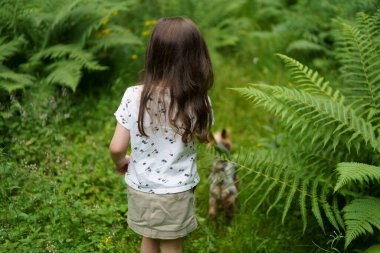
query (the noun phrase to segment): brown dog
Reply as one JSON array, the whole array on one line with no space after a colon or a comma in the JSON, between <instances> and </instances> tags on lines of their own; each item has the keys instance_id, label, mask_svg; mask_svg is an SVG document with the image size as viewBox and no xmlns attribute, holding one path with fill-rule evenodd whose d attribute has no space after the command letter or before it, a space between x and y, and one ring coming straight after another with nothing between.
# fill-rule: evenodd
<instances>
[{"instance_id":1,"label":"brown dog","mask_svg":"<svg viewBox=\"0 0 380 253\"><path fill-rule=\"evenodd\" d=\"M209 178L211 182L210 186L209 207L209 217L213 219L217 216L219 206L222 206L224 210L224 214L227 219L229 219L232 217L238 188L236 184L237 177L236 172L236 166L228 161L218 159L213 162L213 168ZM215 144L219 146L219 148L223 149L227 152L231 152L232 146L228 132L224 128L222 131L215 134L214 136Z\"/></svg>"}]
</instances>

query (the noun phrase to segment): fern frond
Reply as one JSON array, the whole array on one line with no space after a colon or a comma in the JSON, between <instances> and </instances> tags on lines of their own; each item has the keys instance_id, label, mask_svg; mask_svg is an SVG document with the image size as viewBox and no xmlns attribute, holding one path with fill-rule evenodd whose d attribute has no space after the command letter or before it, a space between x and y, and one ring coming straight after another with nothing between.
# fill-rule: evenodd
<instances>
[{"instance_id":1,"label":"fern frond","mask_svg":"<svg viewBox=\"0 0 380 253\"><path fill-rule=\"evenodd\" d=\"M305 40L298 40L291 42L288 46L286 50L289 53L293 51L305 51L309 52L313 51L320 52L325 52L326 50L324 47L318 44L311 41Z\"/></svg>"},{"instance_id":2,"label":"fern frond","mask_svg":"<svg viewBox=\"0 0 380 253\"><path fill-rule=\"evenodd\" d=\"M31 75L17 73L10 70L6 70L8 71L0 72L0 88L4 89L5 90L9 93L10 93L15 90L23 89L28 86L32 85L35 79L34 77L30 76Z\"/></svg>"},{"instance_id":3,"label":"fern frond","mask_svg":"<svg viewBox=\"0 0 380 253\"><path fill-rule=\"evenodd\" d=\"M42 59L51 59L53 60L60 59L64 60L69 59L78 63L83 67L92 70L102 70L106 69L106 67L99 65L93 58L92 54L83 50L75 44L69 45L60 44L48 48L41 51L32 56L31 61L38 61Z\"/></svg>"},{"instance_id":4,"label":"fern frond","mask_svg":"<svg viewBox=\"0 0 380 253\"><path fill-rule=\"evenodd\" d=\"M46 18L50 25L47 32L43 48L46 48L50 41L61 41L59 38L66 33L70 33L69 40L65 43L76 44L80 44L81 46L85 46L88 40L93 34L96 31L105 25L104 20L108 20L112 13L118 12L126 10L131 3L131 1L105 1L97 0L93 1L71 0L62 4L62 1L55 1L46 8L46 12L49 13ZM66 25L70 22L70 26Z\"/></svg>"},{"instance_id":5,"label":"fern frond","mask_svg":"<svg viewBox=\"0 0 380 253\"><path fill-rule=\"evenodd\" d=\"M343 210L346 227L346 231L345 248L355 239L361 235L368 234L373 234L374 231L372 227L374 227L380 230L380 199L376 198L369 197L365 198L354 199L350 204L345 206Z\"/></svg>"},{"instance_id":6,"label":"fern frond","mask_svg":"<svg viewBox=\"0 0 380 253\"><path fill-rule=\"evenodd\" d=\"M338 90L333 90L327 81L322 77L317 72L310 69L296 60L289 57L281 54L276 55L284 62L286 66L289 70L292 77L297 87L308 92L317 94L324 95L330 98L334 101L341 103L343 103L345 98Z\"/></svg>"},{"instance_id":7,"label":"fern frond","mask_svg":"<svg viewBox=\"0 0 380 253\"><path fill-rule=\"evenodd\" d=\"M288 129L299 129L305 126L324 129L324 131L313 131L314 135L312 141L329 134L330 142L333 135L340 136L347 133L351 138L345 143L349 149L356 138L370 144L374 150L380 151L380 144L375 135L375 131L371 124L355 114L355 112L349 107L345 106L326 97L311 94L298 90L278 86L262 85L255 84L245 88L239 88L235 89L243 95L252 99L254 103L264 106L269 111L280 118Z\"/></svg>"},{"instance_id":8,"label":"fern frond","mask_svg":"<svg viewBox=\"0 0 380 253\"><path fill-rule=\"evenodd\" d=\"M369 115L371 109L376 110L380 109L380 54L379 50L371 39L372 33L368 23L368 17L364 14L359 15L359 16L360 27L354 26L341 22L341 27L337 42L338 47L337 52L338 59L342 64L341 70L344 81L348 86L345 90L352 103L358 108L362 115Z\"/></svg>"},{"instance_id":9,"label":"fern frond","mask_svg":"<svg viewBox=\"0 0 380 253\"><path fill-rule=\"evenodd\" d=\"M81 71L82 65L79 63L75 61L59 61L59 62L51 64L47 69L50 73L47 77L46 79L48 83L62 85L68 87L74 91L75 91L80 81L82 73Z\"/></svg>"},{"instance_id":10,"label":"fern frond","mask_svg":"<svg viewBox=\"0 0 380 253\"><path fill-rule=\"evenodd\" d=\"M83 2L82 0L66 0L64 3L59 1L53 1L55 5L51 4L50 6L54 11L52 12L54 16L54 18L51 23L50 29L53 30L59 25L63 23L67 22L68 17L70 17L73 10L75 8Z\"/></svg>"},{"instance_id":11,"label":"fern frond","mask_svg":"<svg viewBox=\"0 0 380 253\"><path fill-rule=\"evenodd\" d=\"M329 216L329 221L335 226L339 224L336 220L331 207L327 202L329 194L328 189L332 189L332 179L327 179L322 172L318 177L314 172L304 168L303 161L301 163L299 157L295 157L287 152L286 147L283 151L279 150L271 151L258 150L256 151L240 152L238 158L231 157L229 158L223 156L223 158L239 167L240 170L252 175L254 175L239 193L247 189L254 189L245 201L245 205L260 194L257 193L262 192L260 199L255 200L255 205L252 211L256 211L270 195L275 195L275 199L268 209L267 213L282 200L285 204L282 213L282 222L284 222L295 198L299 198L299 206L303 223L304 231L307 226L307 202L311 201L313 208L312 212L323 230L324 228L321 210L327 212L325 216ZM219 158L217 153L212 154Z\"/></svg>"},{"instance_id":12,"label":"fern frond","mask_svg":"<svg viewBox=\"0 0 380 253\"><path fill-rule=\"evenodd\" d=\"M360 183L361 185L370 183L372 181L380 181L380 167L361 163L349 162L338 163L337 169L336 169L339 175L334 191L335 192L339 190L344 186L351 183L356 182Z\"/></svg>"},{"instance_id":13,"label":"fern frond","mask_svg":"<svg viewBox=\"0 0 380 253\"><path fill-rule=\"evenodd\" d=\"M7 41L6 43L4 38L0 38L0 63L7 59L13 55L18 52L25 43L26 42L24 38L22 37L18 37L8 42Z\"/></svg>"}]
</instances>

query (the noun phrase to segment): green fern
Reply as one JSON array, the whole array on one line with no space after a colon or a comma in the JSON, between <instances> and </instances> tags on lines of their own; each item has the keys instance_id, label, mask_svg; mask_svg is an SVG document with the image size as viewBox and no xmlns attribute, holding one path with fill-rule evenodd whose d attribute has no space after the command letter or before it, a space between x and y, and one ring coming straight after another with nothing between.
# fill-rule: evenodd
<instances>
[{"instance_id":1,"label":"green fern","mask_svg":"<svg viewBox=\"0 0 380 253\"><path fill-rule=\"evenodd\" d=\"M5 38L0 38L0 63L12 56L16 53L20 51L21 47L25 44L26 40L22 37L18 37L8 42L5 42Z\"/></svg>"},{"instance_id":2,"label":"green fern","mask_svg":"<svg viewBox=\"0 0 380 253\"><path fill-rule=\"evenodd\" d=\"M297 197L304 231L307 227L307 215L310 210L320 227L325 232L327 220L337 231L341 228L346 230L345 248L360 235L373 234L373 227L380 228L380 199L364 197L368 195L367 188L374 187L377 191L379 186L371 182L380 180L380 167L378 167L380 150L380 50L374 41L379 37L380 11L373 17L363 14L358 14L357 25L352 26L345 23L341 25L338 56L341 64L343 82L347 84L344 89L335 89L320 75L292 58L282 55L278 55L289 70L293 81L290 87L256 84L243 88L234 89L254 103L263 107L274 115L289 132L286 138L276 150L260 151L269 155L270 159L261 157L259 151L251 152L252 157L249 163L237 163L248 172L256 174L247 186L248 189L254 187L254 193L263 192L262 199L257 200L259 206L264 202L263 198L275 198L267 213L282 201L285 206L282 214L283 222L294 201ZM355 182L360 186L353 188L358 192L341 190L343 186ZM344 217L338 202L343 197L348 204L343 209ZM274 194L276 188L279 190Z\"/></svg>"},{"instance_id":3,"label":"green fern","mask_svg":"<svg viewBox=\"0 0 380 253\"><path fill-rule=\"evenodd\" d=\"M48 83L62 84L75 90L83 74L82 70L95 71L101 71L108 68L99 64L100 57L109 57L103 52L113 47L129 46L129 47L141 44L140 40L115 22L110 21L112 16L119 12L125 11L134 1L122 1L114 0L110 1L94 0L71 0L67 1L53 0L49 1L39 0L25 0L9 1L5 0L0 2L0 13L9 18L0 18L2 33L7 34L7 44L3 38L0 42L0 62L13 54L24 45L28 48L21 53L29 61L20 63L17 67L12 66L12 71L16 73L22 70L36 76L37 81L47 78ZM13 83L11 89L8 82L6 90L13 90L24 86L20 83ZM69 61L72 65L71 67L65 66ZM112 30L108 35L103 32ZM63 78L65 72L67 77Z\"/></svg>"},{"instance_id":4,"label":"green fern","mask_svg":"<svg viewBox=\"0 0 380 253\"><path fill-rule=\"evenodd\" d=\"M326 136L326 132L329 133L328 138L324 140L331 141L335 139L339 139L341 135L348 134L349 139L344 139L348 148L350 148L353 141L357 139L363 142L369 142L374 150L380 151L380 143L371 124L370 124L362 118L356 115L354 111L349 107L325 97L294 89L277 86L263 85L256 84L246 88L237 88L236 90L246 97L251 98L254 102L263 106L281 119L285 121L287 128L300 130L297 135L301 135L305 133L302 128L312 127L316 128L324 128L325 132L314 132L312 139L312 143L318 139ZM338 144L333 143L334 147ZM360 146L360 143L355 144Z\"/></svg>"},{"instance_id":5,"label":"green fern","mask_svg":"<svg viewBox=\"0 0 380 253\"><path fill-rule=\"evenodd\" d=\"M69 59L78 62L82 66L90 70L105 70L106 67L99 65L93 58L92 54L83 50L77 45L65 45L56 45L48 48L39 52L31 57L30 61L37 61L45 59L55 60L59 59L64 60Z\"/></svg>"},{"instance_id":6,"label":"green fern","mask_svg":"<svg viewBox=\"0 0 380 253\"><path fill-rule=\"evenodd\" d=\"M80 81L82 73L81 72L82 65L79 62L75 61L59 61L59 62L51 64L47 69L50 73L46 78L47 82L53 84L57 84L65 86L71 88L74 92Z\"/></svg>"},{"instance_id":7,"label":"green fern","mask_svg":"<svg viewBox=\"0 0 380 253\"><path fill-rule=\"evenodd\" d=\"M35 79L34 77L26 74L23 74L17 73L9 70L7 71L0 72L0 88L1 88L5 90L9 93L10 93L16 90L23 89L33 84Z\"/></svg>"},{"instance_id":8,"label":"green fern","mask_svg":"<svg viewBox=\"0 0 380 253\"><path fill-rule=\"evenodd\" d=\"M368 184L372 181L380 181L380 167L366 164L358 163L349 163L339 163L337 166L337 171L339 175L338 180L334 189L335 192L339 190L344 186L351 183L356 182L360 183L361 185Z\"/></svg>"},{"instance_id":9,"label":"green fern","mask_svg":"<svg viewBox=\"0 0 380 253\"><path fill-rule=\"evenodd\" d=\"M277 54L278 57L283 61L290 72L293 80L297 87L310 93L324 95L330 98L334 101L341 103L344 103L345 98L343 94L341 94L339 90L334 90L330 85L328 81L325 81L324 77L320 76L317 72L310 69L306 66L295 60L285 55Z\"/></svg>"},{"instance_id":10,"label":"green fern","mask_svg":"<svg viewBox=\"0 0 380 253\"><path fill-rule=\"evenodd\" d=\"M376 198L369 197L365 198L361 198L355 199L343 208L345 223L347 228L346 235L345 248L355 239L361 235L364 235L369 233L372 234L374 233L372 226L380 230L380 199Z\"/></svg>"},{"instance_id":11,"label":"green fern","mask_svg":"<svg viewBox=\"0 0 380 253\"><path fill-rule=\"evenodd\" d=\"M289 53L296 51L301 51L314 52L312 51L319 52L324 52L326 51L325 47L322 46L316 43L306 40L298 40L291 42L288 46L286 50Z\"/></svg>"},{"instance_id":12,"label":"green fern","mask_svg":"<svg viewBox=\"0 0 380 253\"><path fill-rule=\"evenodd\" d=\"M244 202L244 206L255 197L260 196L260 198L255 200L255 206L251 212L256 212L263 204L265 199L271 196L275 198L272 204L268 209L267 214L281 200L285 202L284 208L282 214L282 222L284 223L287 215L293 205L294 200L298 199L299 207L303 224L303 230L305 233L307 226L307 202L312 206L312 213L324 231L323 213L327 216L329 221L338 231L343 227L336 217L340 217L340 213L326 202L329 197L331 192L326 189L332 189L332 179L327 178L321 174L317 177L315 173L310 173L308 166L302 158L294 154L290 154L287 148L283 150L265 151L240 151L238 157L228 157L215 152L212 154L220 159L227 160L239 167L240 172L244 178L251 174L253 177L245 188L246 189L254 188L255 190L251 192ZM262 191L262 194L257 194Z\"/></svg>"},{"instance_id":13,"label":"green fern","mask_svg":"<svg viewBox=\"0 0 380 253\"><path fill-rule=\"evenodd\" d=\"M343 79L347 86L344 90L351 101L350 101L360 113L360 115L373 115L373 110L378 111L380 107L380 53L377 47L373 42L372 38L374 34L373 30L368 22L370 22L369 17L363 13L358 13L358 26L353 26L343 22L341 22L341 28L339 33L337 45L338 45L337 55L339 60L342 64L341 70Z\"/></svg>"}]
</instances>

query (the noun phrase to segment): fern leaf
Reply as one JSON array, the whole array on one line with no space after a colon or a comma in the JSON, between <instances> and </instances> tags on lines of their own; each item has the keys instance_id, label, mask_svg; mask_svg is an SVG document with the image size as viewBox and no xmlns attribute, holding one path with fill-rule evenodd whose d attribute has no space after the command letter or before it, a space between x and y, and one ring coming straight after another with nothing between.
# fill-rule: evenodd
<instances>
[{"instance_id":1,"label":"fern leaf","mask_svg":"<svg viewBox=\"0 0 380 253\"><path fill-rule=\"evenodd\" d=\"M275 201L270 205L266 213L268 215L270 211L274 208L283 197L285 193L285 191L287 187L287 185L289 174L285 173L284 178L280 181L281 187L277 194Z\"/></svg>"},{"instance_id":2,"label":"fern leaf","mask_svg":"<svg viewBox=\"0 0 380 253\"><path fill-rule=\"evenodd\" d=\"M328 186L325 184L323 187L321 195L322 207L324 211L324 213L330 222L330 224L332 224L336 230L340 231L340 229L337 221L334 215L333 209L332 208L328 202L327 199L328 190Z\"/></svg>"},{"instance_id":3,"label":"fern leaf","mask_svg":"<svg viewBox=\"0 0 380 253\"><path fill-rule=\"evenodd\" d=\"M328 126L335 121L334 129L331 133L328 131L324 132L314 131L311 137L312 142L325 135L330 135L334 133L339 136L345 133L350 135L351 139L346 144L349 149L352 141L360 137L359 141L369 142L373 149L380 152L380 143L375 134L375 130L372 125L362 118L356 115L354 111L349 107L333 101L327 97L315 95L298 90L284 87L256 84L246 88L240 88L234 89L252 100L256 103L264 106L267 110L271 112L287 123L285 126L289 129L299 129L305 126L322 128L328 130ZM293 119L290 122L289 118Z\"/></svg>"},{"instance_id":4,"label":"fern leaf","mask_svg":"<svg viewBox=\"0 0 380 253\"><path fill-rule=\"evenodd\" d=\"M339 190L344 186L351 183L356 182L360 183L362 185L365 183L369 183L372 181L380 181L380 167L370 165L366 164L350 162L344 162L337 165L337 171L339 175L334 191L335 192Z\"/></svg>"},{"instance_id":5,"label":"fern leaf","mask_svg":"<svg viewBox=\"0 0 380 253\"><path fill-rule=\"evenodd\" d=\"M23 89L28 86L32 85L35 79L34 77L30 76L31 75L17 73L10 70L6 70L8 71L0 72L0 88L4 89L5 90L9 93L10 93L16 90Z\"/></svg>"},{"instance_id":6,"label":"fern leaf","mask_svg":"<svg viewBox=\"0 0 380 253\"><path fill-rule=\"evenodd\" d=\"M262 194L261 198L256 205L256 206L252 211L252 213L255 213L260 206L261 206L264 201L268 196L271 191L275 188L275 185L276 187L278 183L277 181L273 181L266 189L265 193L263 194Z\"/></svg>"},{"instance_id":7,"label":"fern leaf","mask_svg":"<svg viewBox=\"0 0 380 253\"><path fill-rule=\"evenodd\" d=\"M68 43L77 44L85 46L88 40L95 32L105 25L104 20L108 20L112 13L126 10L132 2L130 1L99 1L101 0L92 1L72 0L64 2L56 0L48 3L44 9L46 12L46 16L44 19L45 23L49 23L50 25L46 34L42 48L46 48L50 42L61 41L59 38L64 34L69 32L70 34L69 41L65 41ZM70 26L67 25L69 22Z\"/></svg>"},{"instance_id":8,"label":"fern leaf","mask_svg":"<svg viewBox=\"0 0 380 253\"><path fill-rule=\"evenodd\" d=\"M298 185L299 181L299 179L300 178L296 177L293 182L291 189L286 199L286 200L282 216L282 223L284 223L285 219L286 216L290 208L292 201L297 190Z\"/></svg>"},{"instance_id":9,"label":"fern leaf","mask_svg":"<svg viewBox=\"0 0 380 253\"><path fill-rule=\"evenodd\" d=\"M303 223L303 233L305 233L307 226L307 224L306 199L308 187L308 181L306 180L304 180L301 187L302 191L300 195L300 205L301 215Z\"/></svg>"},{"instance_id":10,"label":"fern leaf","mask_svg":"<svg viewBox=\"0 0 380 253\"><path fill-rule=\"evenodd\" d=\"M26 42L24 38L22 37L18 37L6 43L4 39L0 38L0 63L7 59L11 56L18 52L25 43Z\"/></svg>"},{"instance_id":11,"label":"fern leaf","mask_svg":"<svg viewBox=\"0 0 380 253\"><path fill-rule=\"evenodd\" d=\"M343 103L345 98L338 90L333 90L330 86L328 81L327 81L316 72L311 70L306 66L295 60L287 56L280 54L276 54L285 64L287 68L288 68L295 83L299 88L304 89L309 92L324 95L330 97L332 101L337 101L335 102Z\"/></svg>"},{"instance_id":12,"label":"fern leaf","mask_svg":"<svg viewBox=\"0 0 380 253\"><path fill-rule=\"evenodd\" d=\"M81 71L82 65L79 63L75 61L59 61L61 62L54 63L50 65L47 69L50 73L47 77L46 79L49 83L62 85L68 87L74 91L75 91L80 81L82 75Z\"/></svg>"},{"instance_id":13,"label":"fern leaf","mask_svg":"<svg viewBox=\"0 0 380 253\"><path fill-rule=\"evenodd\" d=\"M355 199L349 204L345 206L343 210L344 214L344 218L346 226L346 231L345 248L355 239L361 235L374 233L372 226L380 230L380 199L376 198L368 197L364 198Z\"/></svg>"},{"instance_id":14,"label":"fern leaf","mask_svg":"<svg viewBox=\"0 0 380 253\"><path fill-rule=\"evenodd\" d=\"M313 213L321 227L324 229L323 222L319 217L323 217L320 209L330 212L325 216L330 216L330 221L335 221L330 214L332 213L330 206L326 203L328 194L327 190L332 188L332 178L324 178L324 173L320 173L316 178L317 173L310 167L302 165L307 161L300 157L293 157L294 154L290 154L287 148L273 151L264 150L250 151L245 154L239 154L239 161L233 157L227 158L223 156L229 162L233 163L241 169L255 175L244 187L239 193L248 189L253 189L249 196L244 202L244 206L264 188L263 194L256 204L253 210L255 211L263 204L265 199L271 194L275 195L275 199L268 209L267 214L282 200L285 203L282 214L282 222L284 223L288 212L291 210L292 203L295 197L299 196L299 206L301 213L301 217L304 223L304 230L307 225L307 202L312 201ZM323 185L326 185L326 190L318 194L318 188L323 189ZM313 184L314 189L308 189L309 183ZM213 155L219 158L218 153L214 151ZM279 188L276 195L274 188ZM299 159L303 160L300 163Z\"/></svg>"},{"instance_id":15,"label":"fern leaf","mask_svg":"<svg viewBox=\"0 0 380 253\"><path fill-rule=\"evenodd\" d=\"M286 50L289 54L290 53L294 51L305 51L309 52L313 51L318 52L325 52L326 50L324 47L316 43L306 40L298 40L291 42L288 46Z\"/></svg>"},{"instance_id":16,"label":"fern leaf","mask_svg":"<svg viewBox=\"0 0 380 253\"><path fill-rule=\"evenodd\" d=\"M67 19L71 14L72 10L83 2L82 0L70 0L68 1L66 0L64 4L62 3L60 4L56 2L54 6L52 6L57 12L54 13L54 19L51 24L51 29L54 30L54 28L63 23L67 21Z\"/></svg>"},{"instance_id":17,"label":"fern leaf","mask_svg":"<svg viewBox=\"0 0 380 253\"><path fill-rule=\"evenodd\" d=\"M263 179L258 186L257 186L255 191L252 192L249 197L245 200L244 205L247 205L248 201L250 201L252 197L256 196L256 195L263 187L269 180L269 178L268 177L264 177L264 181ZM260 177L262 175L258 174L256 176L257 178L256 179ZM252 182L256 182L256 180L252 180ZM259 208L258 207L257 205L255 209Z\"/></svg>"},{"instance_id":18,"label":"fern leaf","mask_svg":"<svg viewBox=\"0 0 380 253\"><path fill-rule=\"evenodd\" d=\"M312 212L314 215L320 227L322 228L323 232L325 232L322 216L319 208L318 197L318 181L320 180L316 180L313 182L311 195Z\"/></svg>"},{"instance_id":19,"label":"fern leaf","mask_svg":"<svg viewBox=\"0 0 380 253\"><path fill-rule=\"evenodd\" d=\"M60 44L48 48L37 53L31 58L31 61L38 61L42 59L50 59L55 60L60 59L64 60L69 59L76 62L86 69L97 71L106 69L106 67L99 65L93 58L92 54L83 50L77 45L74 44L70 45L66 45Z\"/></svg>"},{"instance_id":20,"label":"fern leaf","mask_svg":"<svg viewBox=\"0 0 380 253\"><path fill-rule=\"evenodd\" d=\"M368 115L371 109L380 109L380 89L378 84L380 79L380 53L376 46L371 39L372 33L368 23L368 17L364 14L359 14L360 27L351 25L341 22L340 36L338 36L338 51L337 55L339 60L342 64L341 70L343 79L347 85L346 92L348 96L357 107L362 108L361 113L364 115Z\"/></svg>"}]
</instances>

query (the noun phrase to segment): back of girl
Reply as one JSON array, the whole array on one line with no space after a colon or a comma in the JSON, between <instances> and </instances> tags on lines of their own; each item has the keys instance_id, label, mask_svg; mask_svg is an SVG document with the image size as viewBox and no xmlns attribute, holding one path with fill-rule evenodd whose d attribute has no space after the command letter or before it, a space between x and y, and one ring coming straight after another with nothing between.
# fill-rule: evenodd
<instances>
[{"instance_id":1,"label":"back of girl","mask_svg":"<svg viewBox=\"0 0 380 253\"><path fill-rule=\"evenodd\" d=\"M128 88L125 92L120 105L115 114L117 124L113 138L110 145L110 153L118 172L125 175L125 180L128 190L128 226L142 237L141 252L182 252L183 238L197 227L194 210L194 190L199 181L196 162L196 150L195 141L208 142L213 118L210 100L207 94L213 83L213 75L211 62L207 48L199 30L191 20L181 17L161 18L155 25L146 51L145 68L139 84ZM131 156L125 155L129 142L131 143Z\"/></svg>"}]
</instances>

